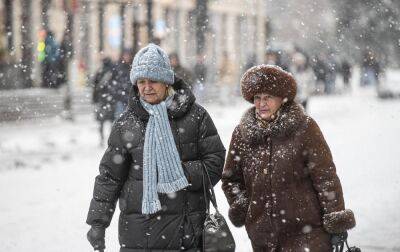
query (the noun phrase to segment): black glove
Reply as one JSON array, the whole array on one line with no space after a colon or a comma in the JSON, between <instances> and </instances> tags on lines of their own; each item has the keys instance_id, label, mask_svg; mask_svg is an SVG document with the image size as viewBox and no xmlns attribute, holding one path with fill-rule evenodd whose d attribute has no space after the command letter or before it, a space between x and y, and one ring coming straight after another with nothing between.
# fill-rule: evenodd
<instances>
[{"instance_id":1,"label":"black glove","mask_svg":"<svg viewBox=\"0 0 400 252\"><path fill-rule=\"evenodd\" d=\"M245 221L249 206L249 201L247 197L242 193L243 194L238 195L238 197L230 207L228 214L229 218L234 226L239 227L243 226L245 223Z\"/></svg>"},{"instance_id":2,"label":"black glove","mask_svg":"<svg viewBox=\"0 0 400 252\"><path fill-rule=\"evenodd\" d=\"M100 252L104 251L105 247L105 228L96 226L92 226L90 230L89 230L87 234L87 238L90 243L94 249L95 250L99 250Z\"/></svg>"},{"instance_id":3,"label":"black glove","mask_svg":"<svg viewBox=\"0 0 400 252\"><path fill-rule=\"evenodd\" d=\"M348 234L345 230L345 232L337 234L332 234L331 239L332 246L337 250L334 251L343 251L345 245L344 245L347 239L348 235Z\"/></svg>"}]
</instances>

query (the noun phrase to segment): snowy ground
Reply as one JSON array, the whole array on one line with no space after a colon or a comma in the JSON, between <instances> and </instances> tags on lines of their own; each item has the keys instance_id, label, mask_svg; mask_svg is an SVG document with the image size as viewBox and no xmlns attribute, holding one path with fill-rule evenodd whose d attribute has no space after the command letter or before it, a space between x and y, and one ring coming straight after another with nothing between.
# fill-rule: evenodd
<instances>
[{"instance_id":1,"label":"snowy ground","mask_svg":"<svg viewBox=\"0 0 400 252\"><path fill-rule=\"evenodd\" d=\"M29 251L53 252L62 251L92 251L86 239L86 232L88 228L85 221L98 164L104 148L98 145L97 128L92 116L77 117L76 122L66 122L56 118L39 122L29 121L0 124L0 193L1 197L0 210L0 251L14 252ZM356 228L349 232L349 242L359 246L365 251L400 251L400 164L400 149L398 145L400 138L400 100L377 100L372 90L355 90L352 95L313 98L310 104L310 113L320 125L331 148L342 183L347 207L354 210L358 224ZM232 131L248 104L239 102L229 107L207 106L226 146L228 145ZM107 251L118 251L117 232L118 211L106 235ZM250 244L244 229L232 228L237 243L238 251L251 251ZM217 185L217 196L222 212L227 216L227 204L219 185Z\"/></svg>"}]
</instances>

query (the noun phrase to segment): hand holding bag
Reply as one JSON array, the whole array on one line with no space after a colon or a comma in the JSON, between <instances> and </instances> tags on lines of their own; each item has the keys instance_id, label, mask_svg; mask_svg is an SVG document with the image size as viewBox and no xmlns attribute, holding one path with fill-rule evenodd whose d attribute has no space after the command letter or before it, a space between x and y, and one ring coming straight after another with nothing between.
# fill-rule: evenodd
<instances>
[{"instance_id":1,"label":"hand holding bag","mask_svg":"<svg viewBox=\"0 0 400 252\"><path fill-rule=\"evenodd\" d=\"M230 230L225 219L219 212L217 206L215 194L212 185L209 175L206 169L204 167L203 177L203 181L204 197L206 202L207 214L204 224L203 235L203 252L235 252L235 242ZM207 195L208 196L214 207L216 211L213 215L210 212L210 206Z\"/></svg>"}]
</instances>

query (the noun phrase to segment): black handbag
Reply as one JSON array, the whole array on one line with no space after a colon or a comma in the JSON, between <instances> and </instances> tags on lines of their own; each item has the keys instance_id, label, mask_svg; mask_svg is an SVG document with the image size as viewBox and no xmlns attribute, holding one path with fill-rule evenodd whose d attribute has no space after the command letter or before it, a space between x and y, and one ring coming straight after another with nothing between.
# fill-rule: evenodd
<instances>
[{"instance_id":1,"label":"black handbag","mask_svg":"<svg viewBox=\"0 0 400 252\"><path fill-rule=\"evenodd\" d=\"M203 243L203 252L234 252L236 247L234 239L225 219L219 212L218 209L215 195L209 175L206 169L204 167L203 178L203 184L204 194L206 205L206 220L205 218L203 233L202 237ZM216 211L213 215L210 212L210 204L207 198L209 198L213 205Z\"/></svg>"}]
</instances>

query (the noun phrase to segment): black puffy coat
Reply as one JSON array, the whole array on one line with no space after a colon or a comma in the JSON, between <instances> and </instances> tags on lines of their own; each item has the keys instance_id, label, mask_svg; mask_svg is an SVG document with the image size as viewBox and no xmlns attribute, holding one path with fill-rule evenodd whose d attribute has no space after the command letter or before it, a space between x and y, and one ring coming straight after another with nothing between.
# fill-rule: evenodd
<instances>
[{"instance_id":1,"label":"black puffy coat","mask_svg":"<svg viewBox=\"0 0 400 252\"><path fill-rule=\"evenodd\" d=\"M132 87L128 108L114 124L108 143L108 147L100 163L100 175L96 176L93 198L91 202L87 220L88 225L109 226L118 199L121 212L119 222L119 240L121 247L120 252L155 251L180 251L184 250L197 251L201 246L201 236L206 209L206 204L203 196L202 173L203 168L207 169L214 185L220 180L225 157L225 150L215 127L207 111L195 102L195 98L188 87L181 80L177 79L173 86L175 90L173 108L168 110L171 128L183 166L185 174L191 186L172 195L158 194L163 209L154 215L145 215L141 213L143 184L142 177L143 150L145 130L149 116L140 103L136 86Z\"/></svg>"}]
</instances>

